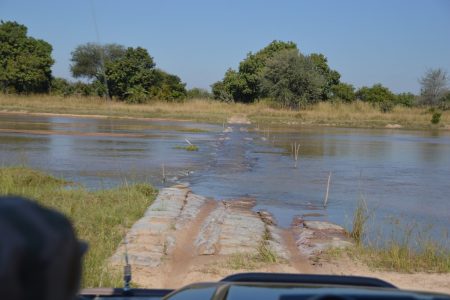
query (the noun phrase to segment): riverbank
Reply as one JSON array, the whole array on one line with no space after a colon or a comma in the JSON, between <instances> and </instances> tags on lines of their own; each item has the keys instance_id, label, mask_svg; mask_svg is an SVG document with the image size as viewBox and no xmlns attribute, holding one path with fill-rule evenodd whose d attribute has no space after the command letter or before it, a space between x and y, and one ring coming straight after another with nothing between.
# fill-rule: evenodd
<instances>
[{"instance_id":1,"label":"riverbank","mask_svg":"<svg viewBox=\"0 0 450 300\"><path fill-rule=\"evenodd\" d=\"M225 123L234 116L244 116L256 125L262 128L266 125L313 126L325 126L371 128L438 129L450 130L450 111L443 112L439 124L431 124L432 113L426 108L410 108L395 106L391 112L385 113L369 104L361 102L355 102L350 104L340 103L320 103L303 110L276 109L266 102L251 104L241 104L237 103L229 104L211 100L189 100L182 103L154 102L147 104L126 104L122 102L110 101L95 97L65 97L42 95L30 96L0 95L0 111L5 112L61 115L78 117L85 116L100 118L108 117L127 118L185 120L221 124Z\"/></svg>"},{"instance_id":2,"label":"riverbank","mask_svg":"<svg viewBox=\"0 0 450 300\"><path fill-rule=\"evenodd\" d=\"M73 223L79 238L89 243L89 250L84 258L83 273L83 287L113 286L121 286L122 276L120 271L116 272L108 267L107 260L115 251L123 237L124 233L142 214L146 207L152 203L156 195L156 190L147 184L125 185L113 189L90 191L78 186L38 171L23 167L2 167L0 171L0 195L18 195L33 199L42 205L56 209L66 215Z\"/></svg>"}]
</instances>

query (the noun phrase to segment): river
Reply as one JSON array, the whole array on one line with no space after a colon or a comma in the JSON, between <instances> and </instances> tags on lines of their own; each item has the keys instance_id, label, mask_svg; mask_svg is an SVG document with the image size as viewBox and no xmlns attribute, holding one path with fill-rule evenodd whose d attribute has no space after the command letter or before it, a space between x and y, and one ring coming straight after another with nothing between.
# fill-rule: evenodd
<instances>
[{"instance_id":1,"label":"river","mask_svg":"<svg viewBox=\"0 0 450 300\"><path fill-rule=\"evenodd\" d=\"M447 234L450 227L450 131L415 131L392 129L365 129L318 127L234 125L227 126L177 121L98 118L78 118L65 116L10 114L0 114L0 162L3 166L23 164L81 184L91 189L107 188L126 182L144 181L160 187L178 183L188 183L194 192L220 200L241 197L251 197L257 200L257 209L265 209L273 213L281 226L289 226L294 216L301 215L308 219L323 219L349 227L357 201L364 198L373 214L372 227L383 233L393 224L405 223L423 228L431 226L430 232L437 237ZM295 168L291 148L294 142L300 144L298 164ZM175 147L188 145L186 140L198 146L200 150L190 152ZM324 200L329 172L331 176L328 203L324 208ZM373 237L381 233L372 231Z\"/></svg>"}]
</instances>

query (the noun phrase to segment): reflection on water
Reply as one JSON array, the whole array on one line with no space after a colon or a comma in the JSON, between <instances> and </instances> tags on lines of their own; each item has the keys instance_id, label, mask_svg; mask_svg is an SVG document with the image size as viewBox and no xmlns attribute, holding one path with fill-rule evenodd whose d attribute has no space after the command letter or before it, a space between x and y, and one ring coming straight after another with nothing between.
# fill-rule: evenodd
<instances>
[{"instance_id":1,"label":"reflection on water","mask_svg":"<svg viewBox=\"0 0 450 300\"><path fill-rule=\"evenodd\" d=\"M125 180L145 180L160 187L162 178L161 169L163 164L170 184L177 182L189 182L194 192L220 199L247 196L257 198L257 209L264 208L274 213L281 225L288 226L294 215L306 214L306 218L325 219L349 226L356 201L363 196L379 217L375 221L382 224L387 216L436 225L437 230L450 228L450 133L439 131L411 131L363 129L280 127L271 127L269 133L256 131L251 127L232 126L233 132L222 132L222 126L184 122L28 116L0 114L0 163L7 165L24 163L94 188L113 186ZM298 168L294 168L294 161L291 155L291 145L294 141L301 144ZM175 149L176 145L185 145L186 138L199 146L199 152L191 152ZM332 174L328 208L322 207L329 170ZM94 132L99 136L85 136ZM36 130L42 134L34 134Z\"/></svg>"}]
</instances>

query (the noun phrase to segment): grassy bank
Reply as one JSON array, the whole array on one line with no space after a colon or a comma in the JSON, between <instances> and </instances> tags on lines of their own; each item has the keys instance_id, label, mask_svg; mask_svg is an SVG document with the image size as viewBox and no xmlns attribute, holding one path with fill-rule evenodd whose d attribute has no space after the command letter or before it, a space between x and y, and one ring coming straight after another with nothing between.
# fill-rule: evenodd
<instances>
[{"instance_id":1,"label":"grassy bank","mask_svg":"<svg viewBox=\"0 0 450 300\"><path fill-rule=\"evenodd\" d=\"M353 227L350 235L355 242L356 246L345 251L347 254L364 262L369 266L376 269L400 272L427 272L450 273L450 245L448 233L441 240L437 240L431 237L426 230L419 227L415 224L406 225L396 221L397 224L392 224L392 229L390 235L377 241L364 240L365 234L367 230L367 221L373 217L373 213L369 211L365 201L361 200L356 208L353 219Z\"/></svg>"},{"instance_id":2,"label":"grassy bank","mask_svg":"<svg viewBox=\"0 0 450 300\"><path fill-rule=\"evenodd\" d=\"M246 115L252 122L262 126L269 124L308 125L318 125L348 127L382 128L389 124L398 124L405 128L417 129L434 128L450 128L450 111L443 112L438 126L431 124L432 114L427 108L409 108L397 106L390 113L384 113L378 108L366 103L358 102L349 104L324 102L303 110L275 109L271 103L262 101L254 104L230 104L209 100L191 100L181 103L154 102L147 104L126 104L122 102L109 101L99 98L45 96L16 96L0 95L0 111L47 113L77 114L86 115L101 115L119 117L156 118L170 118L215 123L221 124L234 115Z\"/></svg>"},{"instance_id":3,"label":"grassy bank","mask_svg":"<svg viewBox=\"0 0 450 300\"><path fill-rule=\"evenodd\" d=\"M106 261L114 252L123 237L124 230L129 227L140 217L155 198L157 191L150 186L143 184L119 187L115 189L103 190L93 192L80 187L70 186L69 190L65 181L34 170L22 167L0 168L0 195L12 194L24 196L34 199L45 206L54 208L63 213L71 219L76 229L79 238L89 242L89 250L84 259L83 287L112 286L121 286L121 274L108 269Z\"/></svg>"}]
</instances>

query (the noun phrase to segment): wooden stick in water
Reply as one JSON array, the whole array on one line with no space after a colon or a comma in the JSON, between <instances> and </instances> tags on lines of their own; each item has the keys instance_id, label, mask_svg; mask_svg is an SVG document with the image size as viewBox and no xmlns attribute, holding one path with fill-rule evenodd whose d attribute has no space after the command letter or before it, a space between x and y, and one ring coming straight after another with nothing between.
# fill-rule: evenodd
<instances>
[{"instance_id":1,"label":"wooden stick in water","mask_svg":"<svg viewBox=\"0 0 450 300\"><path fill-rule=\"evenodd\" d=\"M328 206L327 205L329 193L330 182L331 178L331 172L330 170L328 177L328 181L327 186L326 193L324 201L324 207Z\"/></svg>"},{"instance_id":2,"label":"wooden stick in water","mask_svg":"<svg viewBox=\"0 0 450 300\"><path fill-rule=\"evenodd\" d=\"M291 144L292 153L294 158L294 167L297 168L298 157L300 146L300 142L298 145L296 142Z\"/></svg>"}]
</instances>

